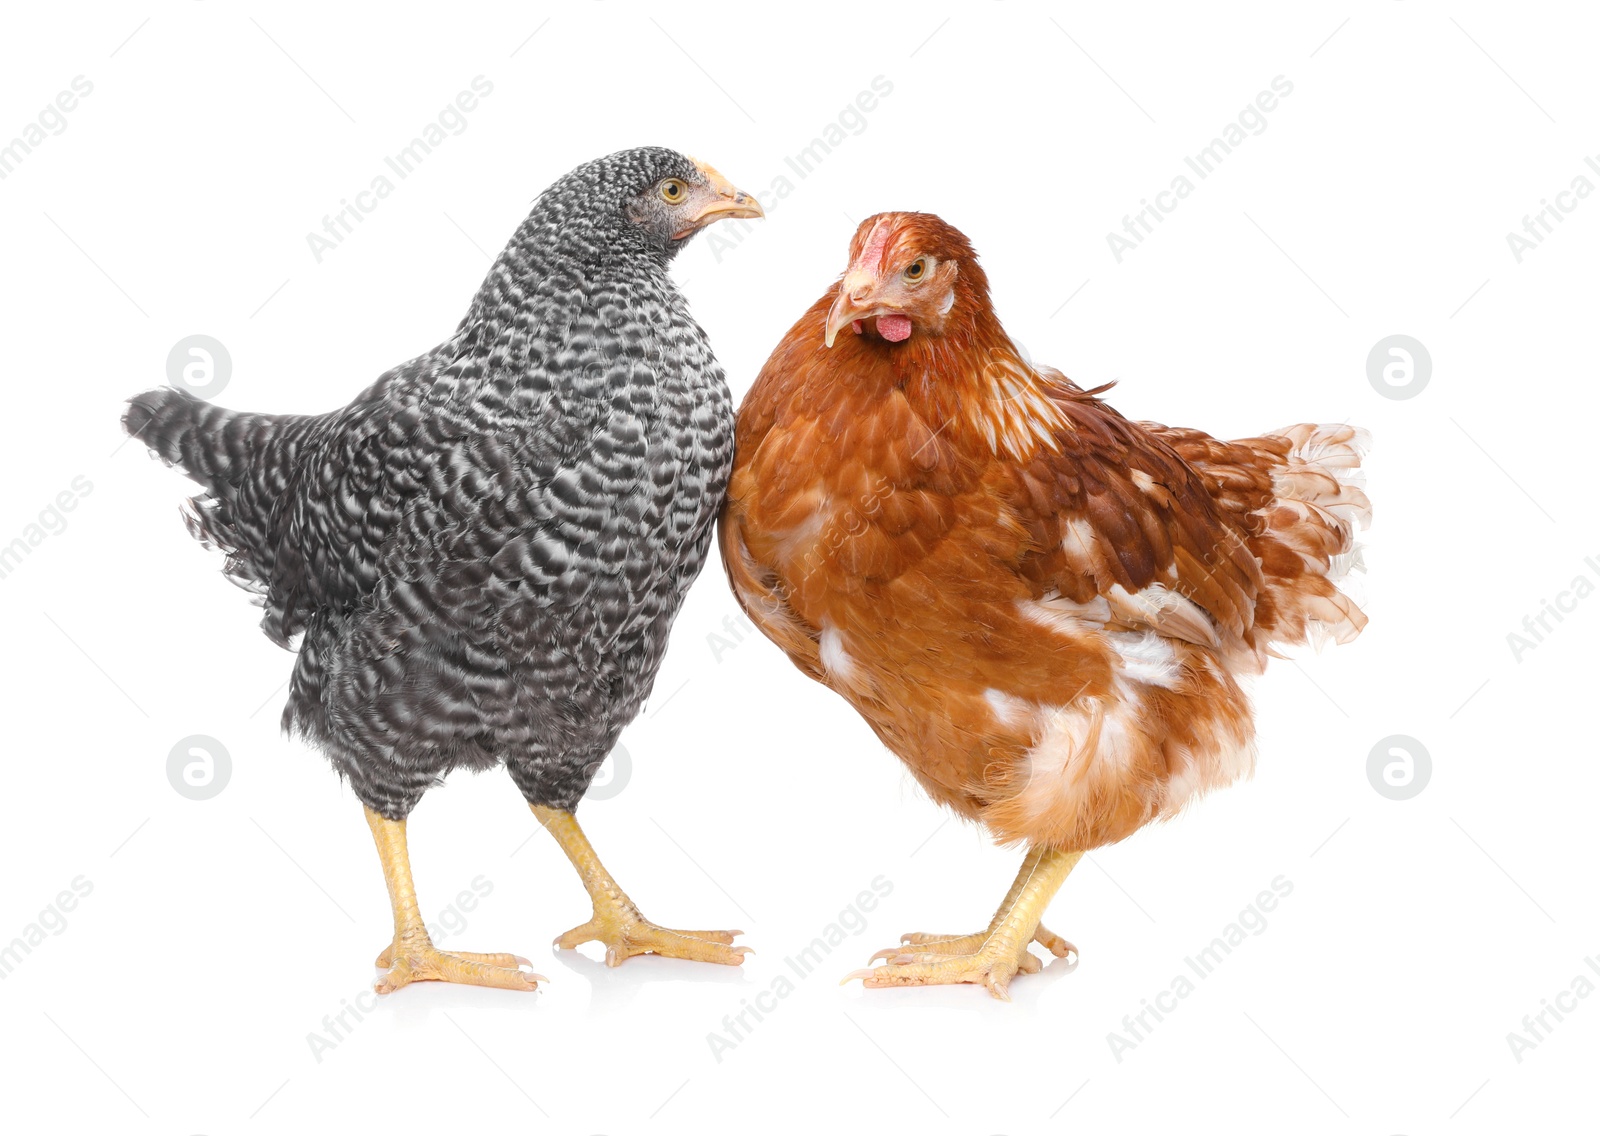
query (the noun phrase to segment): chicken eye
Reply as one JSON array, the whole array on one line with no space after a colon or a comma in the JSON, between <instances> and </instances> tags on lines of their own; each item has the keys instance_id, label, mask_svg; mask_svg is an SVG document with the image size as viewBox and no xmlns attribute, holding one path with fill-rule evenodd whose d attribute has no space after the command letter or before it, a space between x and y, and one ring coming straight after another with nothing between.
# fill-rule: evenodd
<instances>
[{"instance_id":1,"label":"chicken eye","mask_svg":"<svg viewBox=\"0 0 1600 1136\"><path fill-rule=\"evenodd\" d=\"M915 282L921 279L925 274L927 265L925 259L918 259L905 269L903 275L908 282Z\"/></svg>"},{"instance_id":2,"label":"chicken eye","mask_svg":"<svg viewBox=\"0 0 1600 1136\"><path fill-rule=\"evenodd\" d=\"M676 204L685 199L688 189L687 185L681 180L673 178L662 183L659 190L661 198L669 204Z\"/></svg>"}]
</instances>

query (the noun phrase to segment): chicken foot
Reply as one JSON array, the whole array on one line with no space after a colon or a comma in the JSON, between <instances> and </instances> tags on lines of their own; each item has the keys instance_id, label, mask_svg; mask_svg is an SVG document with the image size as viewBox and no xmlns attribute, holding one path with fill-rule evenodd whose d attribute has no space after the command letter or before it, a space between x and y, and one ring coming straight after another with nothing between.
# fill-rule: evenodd
<instances>
[{"instance_id":1,"label":"chicken foot","mask_svg":"<svg viewBox=\"0 0 1600 1136\"><path fill-rule=\"evenodd\" d=\"M509 953L442 952L433 946L421 916L410 867L405 820L391 821L367 807L365 813L379 853L392 906L395 928L393 942L376 958L375 966L388 972L375 983L376 992L386 994L417 981L440 981L521 990L534 990L543 977L522 968L532 966L528 959Z\"/></svg>"},{"instance_id":2,"label":"chicken foot","mask_svg":"<svg viewBox=\"0 0 1600 1136\"><path fill-rule=\"evenodd\" d=\"M742 931L687 931L664 928L647 919L606 870L572 813L535 804L530 806L538 820L558 842L578 872L593 905L592 919L562 934L553 942L557 949L571 949L590 940L604 944L606 965L614 967L633 955L652 953L667 957L739 966L751 948L731 945Z\"/></svg>"},{"instance_id":3,"label":"chicken foot","mask_svg":"<svg viewBox=\"0 0 1600 1136\"><path fill-rule=\"evenodd\" d=\"M998 927L1005 916L1016 903L1024 885L1032 875L1031 865L1037 863L1037 853L1030 853L985 931L966 935L935 934L915 932L902 935L901 946L882 949L868 963L884 959L897 959L912 953L925 954L970 954L977 950ZM1032 939L1058 958L1077 953L1075 946L1040 923L1035 929ZM1023 973L1035 973L1041 966L1028 964L1037 961L1030 953L1020 968Z\"/></svg>"},{"instance_id":4,"label":"chicken foot","mask_svg":"<svg viewBox=\"0 0 1600 1136\"><path fill-rule=\"evenodd\" d=\"M1077 953L1073 945L1041 924L1042 914L1083 853L1036 848L1028 854L1016 878L985 931L963 937L914 933L903 936L901 946L878 951L869 962L886 959L884 966L859 969L844 977L844 983L860 977L868 988L899 986L981 983L996 997L1009 1000L1008 985L1016 973L1038 973L1044 964L1027 948L1036 941L1058 958Z\"/></svg>"}]
</instances>

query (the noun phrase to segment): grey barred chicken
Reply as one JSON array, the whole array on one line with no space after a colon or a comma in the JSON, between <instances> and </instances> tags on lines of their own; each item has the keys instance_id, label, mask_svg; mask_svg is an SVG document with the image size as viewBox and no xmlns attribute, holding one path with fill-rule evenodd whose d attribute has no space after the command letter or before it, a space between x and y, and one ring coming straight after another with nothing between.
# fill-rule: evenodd
<instances>
[{"instance_id":1,"label":"grey barred chicken","mask_svg":"<svg viewBox=\"0 0 1600 1136\"><path fill-rule=\"evenodd\" d=\"M187 513L191 534L226 553L226 573L261 596L265 634L282 647L301 639L282 725L324 752L364 804L391 896L395 937L378 959L380 993L423 979L532 990L539 979L520 955L443 953L431 944L418 909L406 848L406 818L427 789L455 768L481 770L503 763L537 816L574 862L593 901L593 918L556 939L560 948L598 939L612 965L641 952L738 965L744 957L733 932L673 931L648 922L603 867L572 815L594 774L650 692L679 604L704 563L731 462L734 422L729 391L706 338L668 274L673 257L699 230L721 218L761 217L761 206L710 168L669 149L640 147L582 165L546 189L494 264L457 330L440 346L386 373L344 409L321 415L262 415L227 410L169 388L131 399L124 428L205 487Z\"/></svg>"}]
</instances>

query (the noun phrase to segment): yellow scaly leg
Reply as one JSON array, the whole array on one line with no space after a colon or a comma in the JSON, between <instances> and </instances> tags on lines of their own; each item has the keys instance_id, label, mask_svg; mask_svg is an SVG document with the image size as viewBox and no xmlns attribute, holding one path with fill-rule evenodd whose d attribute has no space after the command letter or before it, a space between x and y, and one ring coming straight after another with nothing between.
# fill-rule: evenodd
<instances>
[{"instance_id":1,"label":"yellow scaly leg","mask_svg":"<svg viewBox=\"0 0 1600 1136\"><path fill-rule=\"evenodd\" d=\"M902 945L877 952L870 961L888 959L884 966L860 969L844 977L843 983L860 977L867 988L968 983L981 983L996 997L1009 1000L1008 985L1015 973L1037 973L1043 966L1028 949L1030 943L1038 942L1058 958L1077 953L1072 944L1042 926L1042 914L1083 853L1037 848L1029 852L1012 886L986 931L964 936L940 936L915 933L903 936Z\"/></svg>"},{"instance_id":2,"label":"yellow scaly leg","mask_svg":"<svg viewBox=\"0 0 1600 1136\"><path fill-rule=\"evenodd\" d=\"M645 918L604 867L572 813L532 804L532 811L544 827L553 835L576 869L593 904L593 918L558 937L553 945L566 950L588 941L598 941L606 947L606 964L614 967L633 955L652 953L668 957L740 966L749 947L731 945L741 931L680 931L662 927Z\"/></svg>"},{"instance_id":3,"label":"yellow scaly leg","mask_svg":"<svg viewBox=\"0 0 1600 1136\"><path fill-rule=\"evenodd\" d=\"M1001 902L985 931L966 935L935 934L918 932L902 935L902 945L883 949L876 953L869 962L875 962L880 959L898 959L911 953L930 954L970 954L984 943L1016 902L1024 885L1032 876L1040 858L1041 851L1030 851L1005 898ZM1032 938L1058 958L1077 953L1074 945L1039 923ZM1021 973L1034 973L1043 967L1030 953L1022 960Z\"/></svg>"},{"instance_id":4,"label":"yellow scaly leg","mask_svg":"<svg viewBox=\"0 0 1600 1136\"><path fill-rule=\"evenodd\" d=\"M410 868L405 821L392 821L368 808L364 811L378 850L392 906L395 929L393 942L378 957L375 964L388 972L374 984L377 992L384 995L416 981L441 981L519 990L534 990L543 977L521 968L532 965L527 959L509 953L489 954L438 951L432 944L419 910Z\"/></svg>"}]
</instances>

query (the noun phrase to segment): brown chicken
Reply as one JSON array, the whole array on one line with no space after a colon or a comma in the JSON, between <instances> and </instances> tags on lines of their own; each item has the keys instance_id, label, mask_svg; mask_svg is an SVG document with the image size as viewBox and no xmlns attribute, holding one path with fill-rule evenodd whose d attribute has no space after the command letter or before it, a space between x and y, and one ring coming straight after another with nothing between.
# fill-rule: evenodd
<instances>
[{"instance_id":1,"label":"brown chicken","mask_svg":"<svg viewBox=\"0 0 1600 1136\"><path fill-rule=\"evenodd\" d=\"M725 565L741 607L803 672L847 698L934 799L1029 853L987 930L967 936L913 934L875 957L886 964L856 973L869 987L978 982L1002 998L1013 975L1041 969L1031 941L1062 957L1074 948L1039 922L1045 908L1083 852L1121 839L1254 768L1252 713L1237 678L1261 671L1275 644L1299 644L1323 633L1342 643L1359 634L1366 617L1335 585L1354 560L1354 530L1371 511L1357 479L1365 432L1343 425L1302 425L1230 443L1198 431L1130 421L1055 370L1030 364L1000 326L972 246L961 233L932 214L884 213L862 222L851 244L848 270L791 329L763 369L739 412L734 470L719 537Z\"/></svg>"}]
</instances>

